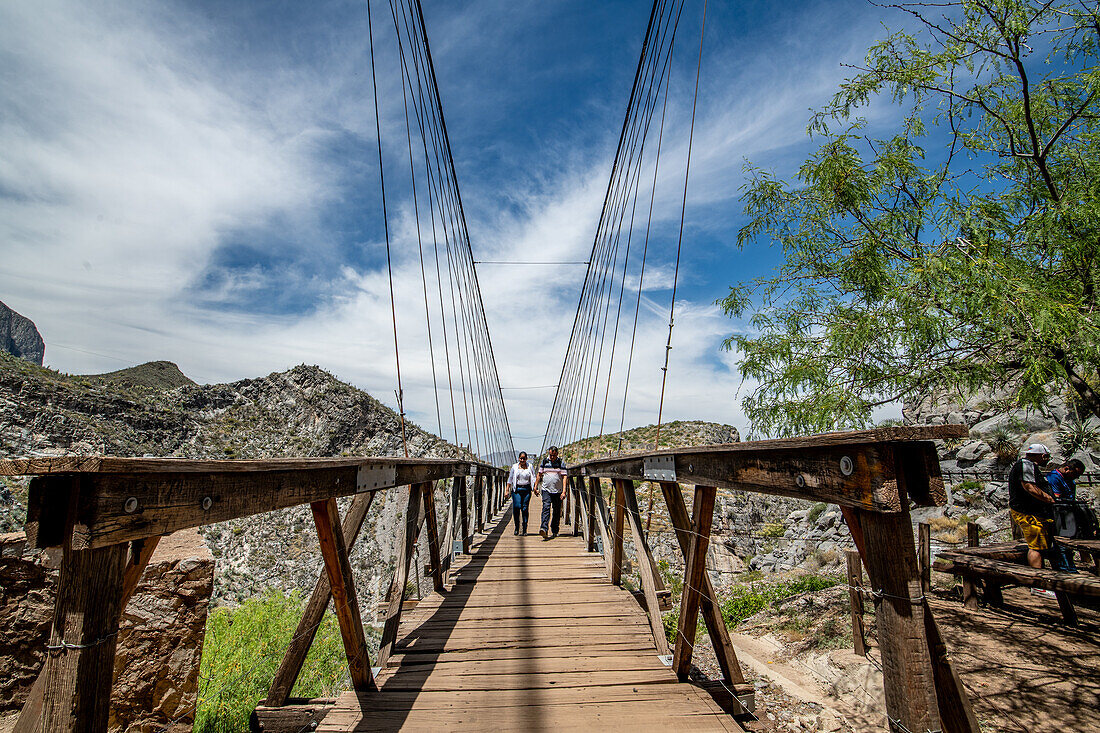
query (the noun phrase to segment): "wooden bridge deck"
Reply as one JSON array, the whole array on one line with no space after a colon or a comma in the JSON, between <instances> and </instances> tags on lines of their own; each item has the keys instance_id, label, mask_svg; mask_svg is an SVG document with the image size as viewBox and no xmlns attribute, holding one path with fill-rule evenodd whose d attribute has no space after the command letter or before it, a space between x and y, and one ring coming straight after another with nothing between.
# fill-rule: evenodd
<instances>
[{"instance_id":1,"label":"wooden bridge deck","mask_svg":"<svg viewBox=\"0 0 1100 733\"><path fill-rule=\"evenodd\" d=\"M590 730L598 728L628 728L639 730L743 731L704 691L682 682L657 658L647 617L629 593L608 583L600 555L587 553L582 538L564 535L546 542L537 533L540 502L532 499L530 535L513 537L509 508L496 518L481 541L473 545L468 562L457 567L446 595L433 594L403 617L394 654L378 677L380 693L344 693L316 730L320 731L411 730Z\"/></svg>"}]
</instances>

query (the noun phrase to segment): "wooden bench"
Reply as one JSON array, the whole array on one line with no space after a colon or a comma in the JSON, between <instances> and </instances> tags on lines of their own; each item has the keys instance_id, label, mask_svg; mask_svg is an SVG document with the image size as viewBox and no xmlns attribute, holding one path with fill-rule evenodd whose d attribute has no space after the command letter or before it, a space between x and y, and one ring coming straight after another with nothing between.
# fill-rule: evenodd
<instances>
[{"instance_id":1,"label":"wooden bench","mask_svg":"<svg viewBox=\"0 0 1100 733\"><path fill-rule=\"evenodd\" d=\"M1001 589L1004 585L1015 585L1054 591L1065 622L1069 625L1077 625L1077 616L1072 597L1100 599L1100 577L1085 572L1069 573L1045 569L1036 569L1026 565L1027 546L1022 543L1002 543L983 547L973 547L940 553L932 567L939 571L962 576L972 582L979 581L983 587L985 599L990 605L999 606L1003 604Z\"/></svg>"}]
</instances>

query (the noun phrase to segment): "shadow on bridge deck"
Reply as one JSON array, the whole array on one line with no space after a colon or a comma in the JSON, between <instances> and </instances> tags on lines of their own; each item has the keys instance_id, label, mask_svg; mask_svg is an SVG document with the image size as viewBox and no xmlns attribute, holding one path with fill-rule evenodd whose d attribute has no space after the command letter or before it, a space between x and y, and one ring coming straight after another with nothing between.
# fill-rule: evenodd
<instances>
[{"instance_id":1,"label":"shadow on bridge deck","mask_svg":"<svg viewBox=\"0 0 1100 733\"><path fill-rule=\"evenodd\" d=\"M466 563L456 568L453 584L444 595L431 595L403 619L395 651L379 677L380 693L343 693L317 731L454 729L513 730L574 730L615 727L635 729L743 730L702 691L678 681L657 657L647 619L629 593L608 584L600 555L586 553L582 539L564 535L546 542L536 533L513 537L509 510L496 517L486 536L474 546ZM531 506L532 528L537 527L541 503L536 498Z\"/></svg>"}]
</instances>

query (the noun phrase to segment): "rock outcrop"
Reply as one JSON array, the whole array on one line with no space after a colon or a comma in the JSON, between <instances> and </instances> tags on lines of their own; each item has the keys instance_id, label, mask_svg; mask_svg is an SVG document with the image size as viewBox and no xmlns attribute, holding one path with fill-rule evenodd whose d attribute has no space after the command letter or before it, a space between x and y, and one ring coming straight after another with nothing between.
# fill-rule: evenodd
<instances>
[{"instance_id":1,"label":"rock outcrop","mask_svg":"<svg viewBox=\"0 0 1100 733\"><path fill-rule=\"evenodd\" d=\"M109 727L110 731L182 731L191 729L198 692L199 664L214 573L214 560L194 530L185 530L162 539L123 614L119 630ZM18 711L42 667L52 619L57 572L57 558L34 552L0 558L0 667L6 671L0 678L0 712Z\"/></svg>"},{"instance_id":2,"label":"rock outcrop","mask_svg":"<svg viewBox=\"0 0 1100 733\"><path fill-rule=\"evenodd\" d=\"M42 366L44 358L45 344L34 323L29 319L0 302L0 350L31 363Z\"/></svg>"}]
</instances>

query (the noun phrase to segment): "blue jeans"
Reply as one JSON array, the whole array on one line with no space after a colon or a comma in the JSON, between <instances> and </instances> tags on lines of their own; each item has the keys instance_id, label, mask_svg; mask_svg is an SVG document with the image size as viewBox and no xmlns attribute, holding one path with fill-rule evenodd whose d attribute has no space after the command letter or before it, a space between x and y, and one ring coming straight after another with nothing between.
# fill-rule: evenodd
<instances>
[{"instance_id":1,"label":"blue jeans","mask_svg":"<svg viewBox=\"0 0 1100 733\"><path fill-rule=\"evenodd\" d=\"M530 488L512 490L513 515L516 531L526 531L528 521L529 505L532 493ZM521 525L521 516L522 518L522 528Z\"/></svg>"},{"instance_id":2,"label":"blue jeans","mask_svg":"<svg viewBox=\"0 0 1100 733\"><path fill-rule=\"evenodd\" d=\"M558 534L562 505L562 492L552 493L544 490L541 491L542 505L541 530L547 530L554 535Z\"/></svg>"}]
</instances>

